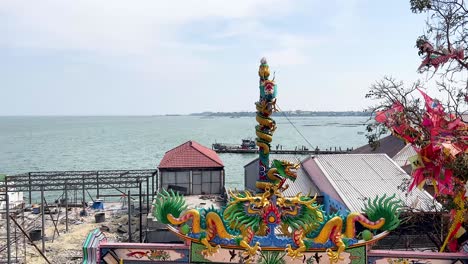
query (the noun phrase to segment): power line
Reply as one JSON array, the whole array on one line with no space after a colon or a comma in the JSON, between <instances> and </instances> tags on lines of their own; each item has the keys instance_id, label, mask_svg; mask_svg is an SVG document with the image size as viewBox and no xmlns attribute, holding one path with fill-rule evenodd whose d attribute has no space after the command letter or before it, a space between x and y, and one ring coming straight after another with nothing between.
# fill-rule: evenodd
<instances>
[{"instance_id":1,"label":"power line","mask_svg":"<svg viewBox=\"0 0 468 264\"><path fill-rule=\"evenodd\" d=\"M282 114L288 121L293 127L297 132L307 143L310 147L311 149L315 148L313 146L307 139L298 129L289 118L284 111L280 108L278 104L276 104L276 106L280 111Z\"/></svg>"}]
</instances>

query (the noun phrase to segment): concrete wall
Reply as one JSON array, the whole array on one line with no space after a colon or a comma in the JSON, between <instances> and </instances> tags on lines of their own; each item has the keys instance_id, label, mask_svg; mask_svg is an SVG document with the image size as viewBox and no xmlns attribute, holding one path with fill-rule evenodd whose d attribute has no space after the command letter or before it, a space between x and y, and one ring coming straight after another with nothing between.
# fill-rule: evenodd
<instances>
[{"instance_id":1,"label":"concrete wall","mask_svg":"<svg viewBox=\"0 0 468 264\"><path fill-rule=\"evenodd\" d=\"M244 167L244 188L247 189L252 190L256 190L256 183L258 175L259 167L258 160L255 160L255 161L248 164Z\"/></svg>"}]
</instances>

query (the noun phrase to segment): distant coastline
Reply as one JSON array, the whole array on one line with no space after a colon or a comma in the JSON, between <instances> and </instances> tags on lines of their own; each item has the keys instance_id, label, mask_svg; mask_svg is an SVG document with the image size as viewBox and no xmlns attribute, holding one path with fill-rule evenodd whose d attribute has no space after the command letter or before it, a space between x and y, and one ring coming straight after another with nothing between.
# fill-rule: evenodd
<instances>
[{"instance_id":1,"label":"distant coastline","mask_svg":"<svg viewBox=\"0 0 468 264\"><path fill-rule=\"evenodd\" d=\"M361 111L306 111L296 110L294 111L282 111L286 116L291 117L297 116L298 117L305 117L326 116L362 116L369 117L372 113ZM243 111L239 112L214 112L206 111L208 112L195 113L191 113L190 116L214 117L252 117L256 115L256 112ZM277 113L276 115L282 115Z\"/></svg>"}]
</instances>

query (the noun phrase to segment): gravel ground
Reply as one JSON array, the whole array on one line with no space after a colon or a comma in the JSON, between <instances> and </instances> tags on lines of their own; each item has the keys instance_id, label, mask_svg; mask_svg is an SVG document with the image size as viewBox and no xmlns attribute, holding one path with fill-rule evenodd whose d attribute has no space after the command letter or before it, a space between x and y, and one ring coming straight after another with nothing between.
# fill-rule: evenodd
<instances>
[{"instance_id":1,"label":"gravel ground","mask_svg":"<svg viewBox=\"0 0 468 264\"><path fill-rule=\"evenodd\" d=\"M61 212L58 227L60 235L55 234L55 238L53 240L54 227L50 217L46 214L46 240L45 244L46 252L46 256L51 263L68 263L82 263L82 244L89 232L97 228L101 229L109 241L128 241L128 234L123 232L128 231L128 218L126 210L120 210L120 204L112 205L106 204L105 217L107 221L100 223L95 223L94 215L95 211L91 209L87 209L88 216L80 217L79 212L82 208L74 208L69 214L69 231L65 233L65 222L64 211ZM26 252L25 263L33 263L38 264L47 263L36 249L27 241ZM138 217L133 215L132 220L133 241L139 241ZM22 241L20 238L18 254L20 256L24 255ZM34 242L40 250L42 247L42 240ZM24 217L32 219L34 215L29 213ZM36 224L36 227L40 227L40 217Z\"/></svg>"}]
</instances>

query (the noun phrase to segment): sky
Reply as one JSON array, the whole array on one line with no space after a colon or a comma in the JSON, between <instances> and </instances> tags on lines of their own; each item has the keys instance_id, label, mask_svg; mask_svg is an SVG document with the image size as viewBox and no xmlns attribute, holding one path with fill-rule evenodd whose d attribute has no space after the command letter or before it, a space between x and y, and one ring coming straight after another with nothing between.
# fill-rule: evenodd
<instances>
[{"instance_id":1,"label":"sky","mask_svg":"<svg viewBox=\"0 0 468 264\"><path fill-rule=\"evenodd\" d=\"M426 15L411 14L409 1L341 0L254 0L223 1L219 0L150 0L132 1L110 0L44 0L38 1L0 0L0 115L141 115L184 114L207 111L221 112L236 111L255 111L254 103L258 98L258 69L260 58L266 57L278 86L278 106L284 110L333 111L360 111L375 103L364 98L371 84L386 75L390 75L409 84L422 76L415 71L421 62L415 47L415 39L424 33Z\"/></svg>"}]
</instances>

